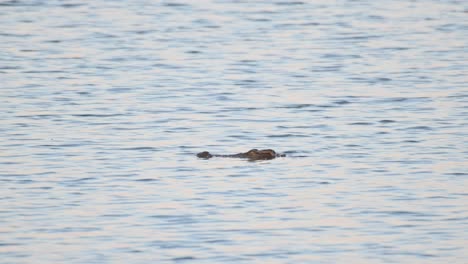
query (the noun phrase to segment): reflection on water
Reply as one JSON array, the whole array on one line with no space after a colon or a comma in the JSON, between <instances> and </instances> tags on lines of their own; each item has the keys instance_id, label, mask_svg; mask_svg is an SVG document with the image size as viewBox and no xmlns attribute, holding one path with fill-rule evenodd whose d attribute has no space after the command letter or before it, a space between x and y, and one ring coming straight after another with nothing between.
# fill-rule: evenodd
<instances>
[{"instance_id":1,"label":"reflection on water","mask_svg":"<svg viewBox=\"0 0 468 264\"><path fill-rule=\"evenodd\" d=\"M458 1L359 1L158 1L97 1L90 3L67 1L0 0L0 56L0 134L0 253L5 263L107 263L189 262L330 263L462 263L468 257L465 248L468 227L467 186L467 141L466 14L467 6ZM205 150L215 153L240 153L253 148L272 148L288 157L252 162L240 159L196 159L195 154Z\"/></svg>"}]
</instances>

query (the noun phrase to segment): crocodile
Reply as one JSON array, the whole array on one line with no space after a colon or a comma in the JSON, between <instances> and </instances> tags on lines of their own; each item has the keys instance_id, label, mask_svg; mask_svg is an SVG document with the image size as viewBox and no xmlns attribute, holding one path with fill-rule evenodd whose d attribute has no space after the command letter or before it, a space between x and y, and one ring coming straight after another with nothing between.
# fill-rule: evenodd
<instances>
[{"instance_id":1,"label":"crocodile","mask_svg":"<svg viewBox=\"0 0 468 264\"><path fill-rule=\"evenodd\" d=\"M273 159L277 157L285 157L285 154L279 154L274 151L275 150L270 149L266 149L260 150L256 149L252 149L244 153L232 154L211 154L211 153L207 151L201 152L197 154L197 157L205 159L209 159L213 157L219 157L238 158L242 158L250 160L269 160Z\"/></svg>"}]
</instances>

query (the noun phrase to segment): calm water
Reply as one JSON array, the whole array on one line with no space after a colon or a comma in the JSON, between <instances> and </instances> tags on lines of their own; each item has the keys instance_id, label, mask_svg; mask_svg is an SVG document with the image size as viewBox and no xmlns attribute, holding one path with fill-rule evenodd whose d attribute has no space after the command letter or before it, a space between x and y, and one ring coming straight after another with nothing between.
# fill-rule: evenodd
<instances>
[{"instance_id":1,"label":"calm water","mask_svg":"<svg viewBox=\"0 0 468 264\"><path fill-rule=\"evenodd\" d=\"M464 1L417 0L413 1L233 1L71 1L15 0L0 2L0 263L431 263L466 263L468 259L468 50L468 4ZM257 162L235 159L196 159L196 152L237 153L253 148L272 148L288 155L284 158Z\"/></svg>"}]
</instances>

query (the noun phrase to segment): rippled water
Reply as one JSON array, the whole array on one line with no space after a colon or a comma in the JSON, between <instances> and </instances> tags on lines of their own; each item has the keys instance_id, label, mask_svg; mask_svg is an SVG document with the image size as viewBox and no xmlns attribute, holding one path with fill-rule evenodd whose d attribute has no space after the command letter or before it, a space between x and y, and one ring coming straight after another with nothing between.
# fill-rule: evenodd
<instances>
[{"instance_id":1,"label":"rippled water","mask_svg":"<svg viewBox=\"0 0 468 264\"><path fill-rule=\"evenodd\" d=\"M416 0L412 1L220 1L71 1L15 0L0 2L0 263L368 263L467 263L468 197L467 187L468 169L467 2L461 1ZM244 152L252 148L272 148L288 156L268 161L251 162L239 159L197 159L195 153L206 150L219 154Z\"/></svg>"}]
</instances>

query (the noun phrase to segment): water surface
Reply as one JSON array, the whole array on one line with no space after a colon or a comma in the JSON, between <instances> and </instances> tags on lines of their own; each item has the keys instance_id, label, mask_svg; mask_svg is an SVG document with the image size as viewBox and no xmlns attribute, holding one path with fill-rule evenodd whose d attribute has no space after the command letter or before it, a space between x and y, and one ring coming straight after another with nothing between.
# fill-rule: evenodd
<instances>
[{"instance_id":1,"label":"water surface","mask_svg":"<svg viewBox=\"0 0 468 264\"><path fill-rule=\"evenodd\" d=\"M184 1L69 1L13 0L0 3L0 263L345 263L465 263L468 258L466 242L468 235L467 174L468 138L467 4L462 1ZM219 154L244 152L252 148L272 148L288 157L255 162L237 159L197 159L194 154L206 150Z\"/></svg>"}]
</instances>

